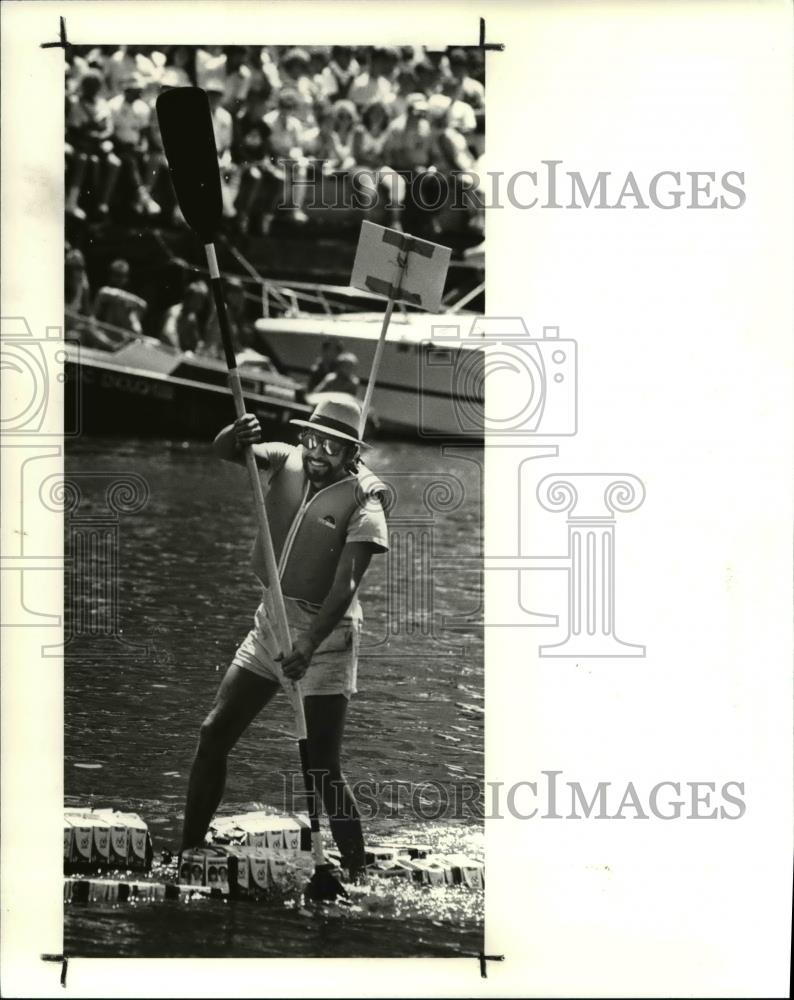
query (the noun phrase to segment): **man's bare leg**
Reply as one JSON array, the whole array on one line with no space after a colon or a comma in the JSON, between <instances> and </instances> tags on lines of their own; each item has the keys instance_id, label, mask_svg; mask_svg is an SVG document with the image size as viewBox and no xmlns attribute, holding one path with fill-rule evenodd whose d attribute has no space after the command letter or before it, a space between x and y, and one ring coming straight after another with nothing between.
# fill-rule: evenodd
<instances>
[{"instance_id":1,"label":"man's bare leg","mask_svg":"<svg viewBox=\"0 0 794 1000\"><path fill-rule=\"evenodd\" d=\"M348 700L343 694L307 696L304 700L307 729L307 745L309 764L327 814L332 834L342 857L342 865L354 875L365 863L364 843L359 812L355 799L341 769L341 750Z\"/></svg>"},{"instance_id":2,"label":"man's bare leg","mask_svg":"<svg viewBox=\"0 0 794 1000\"><path fill-rule=\"evenodd\" d=\"M189 780L184 820L181 850L202 845L210 822L221 800L225 786L226 758L252 720L280 689L279 685L258 676L252 672L233 664L228 670L219 688L214 704L201 726L198 745Z\"/></svg>"}]
</instances>

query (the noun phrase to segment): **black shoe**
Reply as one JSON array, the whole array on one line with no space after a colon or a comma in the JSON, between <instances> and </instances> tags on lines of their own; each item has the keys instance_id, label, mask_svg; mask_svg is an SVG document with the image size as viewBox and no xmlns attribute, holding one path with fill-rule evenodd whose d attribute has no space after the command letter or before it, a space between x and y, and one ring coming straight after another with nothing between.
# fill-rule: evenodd
<instances>
[{"instance_id":1,"label":"black shoe","mask_svg":"<svg viewBox=\"0 0 794 1000\"><path fill-rule=\"evenodd\" d=\"M341 858L340 866L345 874L346 880L352 883L359 883L366 880L369 872L369 868L364 857L349 859Z\"/></svg>"},{"instance_id":2,"label":"black shoe","mask_svg":"<svg viewBox=\"0 0 794 1000\"><path fill-rule=\"evenodd\" d=\"M337 877L338 869L329 864L317 866L312 877L305 890L306 897L313 901L332 901L340 898L346 898L348 894L344 887Z\"/></svg>"}]
</instances>

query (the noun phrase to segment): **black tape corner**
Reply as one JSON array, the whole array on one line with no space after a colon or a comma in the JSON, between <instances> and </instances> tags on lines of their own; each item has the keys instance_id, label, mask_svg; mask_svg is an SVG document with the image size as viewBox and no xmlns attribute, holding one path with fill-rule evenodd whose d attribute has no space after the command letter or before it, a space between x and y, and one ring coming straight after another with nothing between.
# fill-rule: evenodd
<instances>
[{"instance_id":1,"label":"black tape corner","mask_svg":"<svg viewBox=\"0 0 794 1000\"><path fill-rule=\"evenodd\" d=\"M64 51L72 45L67 38L65 20L62 15L59 19L60 23L59 30L59 40L55 42L46 42L40 44L40 48L45 49L59 47L64 49Z\"/></svg>"},{"instance_id":2,"label":"black tape corner","mask_svg":"<svg viewBox=\"0 0 794 1000\"><path fill-rule=\"evenodd\" d=\"M41 957L42 961L51 962L57 962L61 963L61 968L60 983L62 987L66 987L66 980L68 969L68 957L62 954L42 954Z\"/></svg>"},{"instance_id":3,"label":"black tape corner","mask_svg":"<svg viewBox=\"0 0 794 1000\"><path fill-rule=\"evenodd\" d=\"M485 17L479 17L479 43L477 47L478 48L485 51L504 51L505 47L504 43L486 43L485 38L486 31L485 26Z\"/></svg>"},{"instance_id":4,"label":"black tape corner","mask_svg":"<svg viewBox=\"0 0 794 1000\"><path fill-rule=\"evenodd\" d=\"M502 962L506 959L504 955L489 955L482 952L477 956L479 961L481 978L487 978L487 961L495 961Z\"/></svg>"}]
</instances>

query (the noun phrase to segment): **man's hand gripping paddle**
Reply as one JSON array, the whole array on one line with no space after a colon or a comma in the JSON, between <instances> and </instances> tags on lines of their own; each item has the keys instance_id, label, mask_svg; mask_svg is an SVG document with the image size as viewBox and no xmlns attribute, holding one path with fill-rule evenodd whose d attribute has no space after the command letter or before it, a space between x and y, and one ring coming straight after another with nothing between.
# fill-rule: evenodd
<instances>
[{"instance_id":1,"label":"man's hand gripping paddle","mask_svg":"<svg viewBox=\"0 0 794 1000\"><path fill-rule=\"evenodd\" d=\"M219 167L207 92L199 88L184 87L166 91L157 98L156 107L163 146L180 208L188 224L204 245L237 418L245 415L245 405L227 317L223 288L218 267L214 243L222 214L222 202ZM295 683L295 709L301 762L308 800L315 871L306 892L312 899L332 899L347 893L325 862L320 831L317 792L308 767L305 717L300 686ZM256 516L261 535L274 615L273 629L282 657L290 652L292 645L262 489L254 453L250 445L245 448L245 460L254 497Z\"/></svg>"}]
</instances>

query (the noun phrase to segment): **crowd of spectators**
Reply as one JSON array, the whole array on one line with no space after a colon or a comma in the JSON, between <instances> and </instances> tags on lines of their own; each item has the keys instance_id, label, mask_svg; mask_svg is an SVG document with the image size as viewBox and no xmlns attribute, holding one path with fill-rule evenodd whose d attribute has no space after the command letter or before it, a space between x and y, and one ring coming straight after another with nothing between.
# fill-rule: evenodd
<instances>
[{"instance_id":1,"label":"crowd of spectators","mask_svg":"<svg viewBox=\"0 0 794 1000\"><path fill-rule=\"evenodd\" d=\"M183 225L168 177L154 107L157 95L167 88L196 85L208 91L222 180L224 216L239 232L266 235L276 217L295 225L355 223L364 218L430 235L463 228L477 233L483 216L478 204L478 163L484 147L484 91L482 55L474 49L429 50L408 46L401 47L101 46L68 49L66 78L67 212L76 219L131 216L149 217L163 225Z\"/></svg>"},{"instance_id":2,"label":"crowd of spectators","mask_svg":"<svg viewBox=\"0 0 794 1000\"><path fill-rule=\"evenodd\" d=\"M85 258L79 249L68 247L65 254L65 315L66 337L88 346L111 350L130 340L143 335L142 320L147 307L146 301L129 290L130 267L128 262L121 258L113 260L108 269L105 282L94 295L87 276Z\"/></svg>"},{"instance_id":3,"label":"crowd of spectators","mask_svg":"<svg viewBox=\"0 0 794 1000\"><path fill-rule=\"evenodd\" d=\"M112 259L95 293L88 277L84 255L79 249L67 247L65 255L65 315L66 337L85 346L112 351L130 341L148 337L176 350L222 359L223 351L219 326L207 283L193 275L163 308L158 309L140 295L130 291L130 263L124 258ZM239 354L256 355L256 337L247 306L246 295L242 282L234 276L225 276L224 283L228 322L234 350ZM261 363L265 358L261 355L257 360Z\"/></svg>"},{"instance_id":4,"label":"crowd of spectators","mask_svg":"<svg viewBox=\"0 0 794 1000\"><path fill-rule=\"evenodd\" d=\"M194 275L186 280L180 297L162 310L152 310L146 299L130 290L131 267L123 257L111 260L102 283L94 295L87 273L85 258L80 250L67 246L65 254L65 319L66 339L90 348L113 351L134 340L158 342L176 351L223 360L224 355L220 330L207 283ZM333 392L358 396L361 385L358 373L358 359L353 353L344 350L337 339L329 337L323 341L320 355L311 368L304 390L305 397L312 401L314 394ZM236 276L224 275L224 285L228 325L238 364L254 364L260 369L277 370L273 362L262 350L264 343L256 334L247 306L247 296L242 282Z\"/></svg>"}]
</instances>

